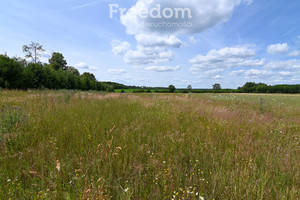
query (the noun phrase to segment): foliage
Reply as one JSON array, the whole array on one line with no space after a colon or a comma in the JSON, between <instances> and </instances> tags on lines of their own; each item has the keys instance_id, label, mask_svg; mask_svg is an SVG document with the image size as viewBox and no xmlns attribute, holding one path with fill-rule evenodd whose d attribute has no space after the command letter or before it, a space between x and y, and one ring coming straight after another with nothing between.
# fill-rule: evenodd
<instances>
[{"instance_id":1,"label":"foliage","mask_svg":"<svg viewBox=\"0 0 300 200\"><path fill-rule=\"evenodd\" d=\"M213 85L213 90L221 90L221 85L218 83L217 83Z\"/></svg>"},{"instance_id":2,"label":"foliage","mask_svg":"<svg viewBox=\"0 0 300 200\"><path fill-rule=\"evenodd\" d=\"M300 85L280 85L270 86L266 84L262 83L247 82L243 87L239 88L238 89L239 92L248 93L289 93L291 94L300 93Z\"/></svg>"},{"instance_id":3,"label":"foliage","mask_svg":"<svg viewBox=\"0 0 300 200\"><path fill-rule=\"evenodd\" d=\"M67 69L67 71L71 73L76 76L80 76L80 71L79 73L78 69L74 68L76 67L68 66Z\"/></svg>"},{"instance_id":4,"label":"foliage","mask_svg":"<svg viewBox=\"0 0 300 200\"><path fill-rule=\"evenodd\" d=\"M168 90L170 93L174 93L176 90L175 86L173 85L169 85Z\"/></svg>"},{"instance_id":5,"label":"foliage","mask_svg":"<svg viewBox=\"0 0 300 200\"><path fill-rule=\"evenodd\" d=\"M112 82L104 82L105 84L110 85L114 87L114 89L129 89L129 87L123 84Z\"/></svg>"},{"instance_id":6,"label":"foliage","mask_svg":"<svg viewBox=\"0 0 300 200\"><path fill-rule=\"evenodd\" d=\"M12 58L12 59L4 55L0 55L0 87L5 88L11 89L18 88L22 88L23 79L22 81L23 76L24 66L22 66L23 60L20 60L16 58Z\"/></svg>"},{"instance_id":7,"label":"foliage","mask_svg":"<svg viewBox=\"0 0 300 200\"><path fill-rule=\"evenodd\" d=\"M69 89L107 91L115 91L113 87L97 81L94 75L90 73L85 73L81 76L76 68L70 66L65 69L66 62L61 60L53 59L50 64L32 63L28 63L22 59L16 58L10 58L4 55L0 55L0 88L17 89L42 89L46 88L51 89ZM53 54L55 58L61 56L55 56L60 54ZM61 66L59 67L53 67L55 66ZM60 64L58 63L63 62Z\"/></svg>"},{"instance_id":8,"label":"foliage","mask_svg":"<svg viewBox=\"0 0 300 200\"><path fill-rule=\"evenodd\" d=\"M91 81L96 81L96 79L94 75L92 73L84 72L81 76L84 78L89 79Z\"/></svg>"},{"instance_id":9,"label":"foliage","mask_svg":"<svg viewBox=\"0 0 300 200\"><path fill-rule=\"evenodd\" d=\"M41 56L44 51L43 46L38 43L31 42L31 44L27 45L23 45L23 52L27 53L26 54L25 57L28 58L33 59L31 60L35 63L37 63L37 62Z\"/></svg>"},{"instance_id":10,"label":"foliage","mask_svg":"<svg viewBox=\"0 0 300 200\"><path fill-rule=\"evenodd\" d=\"M61 54L62 53L54 52L49 60L50 65L53 69L57 71L57 70L61 69L65 70L69 69L67 67L67 61L63 58L65 57Z\"/></svg>"}]
</instances>

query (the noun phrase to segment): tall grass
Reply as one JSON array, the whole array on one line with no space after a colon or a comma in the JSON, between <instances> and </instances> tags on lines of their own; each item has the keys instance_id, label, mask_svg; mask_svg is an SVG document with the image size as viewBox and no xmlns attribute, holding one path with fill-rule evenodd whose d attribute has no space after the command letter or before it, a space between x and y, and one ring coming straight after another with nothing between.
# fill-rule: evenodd
<instances>
[{"instance_id":1,"label":"tall grass","mask_svg":"<svg viewBox=\"0 0 300 200\"><path fill-rule=\"evenodd\" d=\"M0 199L176 199L300 199L300 193L300 145L299 141L300 109L300 96L242 95L189 94L185 95L167 94L137 94L71 93L67 91L54 92L50 91L42 92L35 91L29 92L1 91L1 103L5 106L19 106L27 117L27 121L13 131L6 133L0 147Z\"/></svg>"}]
</instances>

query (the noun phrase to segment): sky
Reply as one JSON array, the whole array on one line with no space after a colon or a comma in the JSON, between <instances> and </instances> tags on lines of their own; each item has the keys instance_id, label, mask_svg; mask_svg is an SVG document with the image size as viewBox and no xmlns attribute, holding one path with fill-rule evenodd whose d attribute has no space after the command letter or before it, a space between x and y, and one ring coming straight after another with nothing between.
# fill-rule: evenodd
<instances>
[{"instance_id":1,"label":"sky","mask_svg":"<svg viewBox=\"0 0 300 200\"><path fill-rule=\"evenodd\" d=\"M243 85L247 82L262 82L270 85L283 84L300 84L300 0L294 0L149 0L21 0L1 1L0 12L0 54L6 54L10 56L25 57L22 46L32 41L42 44L45 50L40 60L46 64L53 52L59 52L63 54L69 65L77 68L81 72L92 72L99 81L110 81L122 83L127 85L150 86L167 86L172 84L179 88L187 88L188 84L195 88L212 88L213 84L220 83L223 88L236 88Z\"/></svg>"}]
</instances>

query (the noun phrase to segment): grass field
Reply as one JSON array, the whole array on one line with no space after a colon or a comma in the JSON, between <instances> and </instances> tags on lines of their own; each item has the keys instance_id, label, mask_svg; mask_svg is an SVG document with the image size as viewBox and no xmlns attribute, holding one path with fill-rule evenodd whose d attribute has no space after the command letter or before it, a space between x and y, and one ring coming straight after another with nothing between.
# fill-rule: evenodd
<instances>
[{"instance_id":1,"label":"grass field","mask_svg":"<svg viewBox=\"0 0 300 200\"><path fill-rule=\"evenodd\" d=\"M115 92L117 93L121 93L123 90L123 93L133 93L139 91L141 91L142 90L144 94L145 93L153 93L157 90L156 89L116 89Z\"/></svg>"},{"instance_id":2,"label":"grass field","mask_svg":"<svg viewBox=\"0 0 300 200\"><path fill-rule=\"evenodd\" d=\"M31 91L27 92L15 91L1 91L0 150L0 199L154 199L188 199L223 200L227 199L240 200L244 199L255 200L266 199L295 200L300 199L300 96L294 95L192 94L117 94L95 93L77 93L65 91Z\"/></svg>"}]
</instances>

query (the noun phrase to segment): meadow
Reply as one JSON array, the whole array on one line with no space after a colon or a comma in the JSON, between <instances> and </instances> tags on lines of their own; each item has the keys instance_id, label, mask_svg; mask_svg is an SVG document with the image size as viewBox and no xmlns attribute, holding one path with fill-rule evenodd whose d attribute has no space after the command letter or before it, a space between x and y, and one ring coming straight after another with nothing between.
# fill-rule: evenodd
<instances>
[{"instance_id":1,"label":"meadow","mask_svg":"<svg viewBox=\"0 0 300 200\"><path fill-rule=\"evenodd\" d=\"M55 91L0 91L1 108L0 129L0 199L119 199L123 200L136 199L188 199L223 200L227 199L238 200L276 200L296 200L300 198L300 95L202 94L123 94L92 92Z\"/></svg>"}]
</instances>

